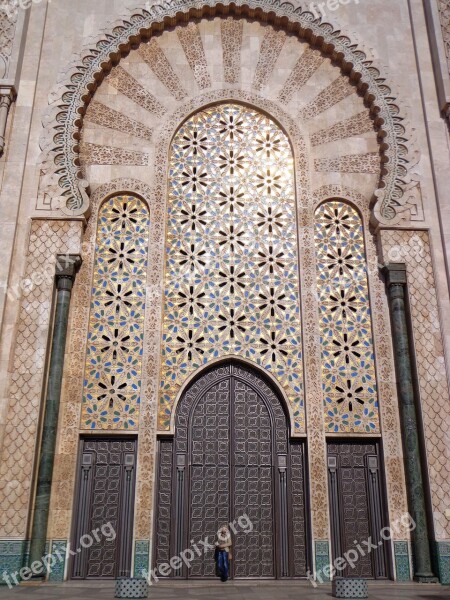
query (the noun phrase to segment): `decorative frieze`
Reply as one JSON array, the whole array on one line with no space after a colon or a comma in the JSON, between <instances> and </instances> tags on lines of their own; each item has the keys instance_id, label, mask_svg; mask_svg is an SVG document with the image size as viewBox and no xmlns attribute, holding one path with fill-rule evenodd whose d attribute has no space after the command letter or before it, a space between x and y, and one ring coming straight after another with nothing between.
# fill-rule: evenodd
<instances>
[{"instance_id":1,"label":"decorative frieze","mask_svg":"<svg viewBox=\"0 0 450 600\"><path fill-rule=\"evenodd\" d=\"M110 129L150 141L152 136L152 130L142 123L129 117L118 110L113 109L98 101L93 100L89 105L85 118L85 122L98 125Z\"/></svg>"},{"instance_id":2,"label":"decorative frieze","mask_svg":"<svg viewBox=\"0 0 450 600\"><path fill-rule=\"evenodd\" d=\"M380 157L378 153L366 153L368 154L356 155L345 155L334 158L330 158L316 159L314 162L314 167L317 172L331 172L354 173L360 173L377 174L380 170Z\"/></svg>"},{"instance_id":3,"label":"decorative frieze","mask_svg":"<svg viewBox=\"0 0 450 600\"><path fill-rule=\"evenodd\" d=\"M360 92L369 102L368 108L375 117L384 168L381 174L381 184L375 193L374 217L382 222L396 223L402 218L403 192L408 183L405 127L389 87L365 54L354 45L348 37L315 19L309 11L286 4L266 5L265 0L253 0L251 10L243 0L239 0L227 6L212 0L200 9L194 0L172 0L164 5L146 6L134 11L122 20L118 20L115 27L101 35L97 43L85 49L76 64L71 66L65 81L52 96L52 103L45 120L47 128L43 141L46 153L42 167L44 178L40 194L42 205L46 194L68 198L63 211L73 215L82 212L88 203L84 185L79 185L83 170L79 167L77 133L83 125L79 115L84 113L88 100L87 90L107 73L122 51L126 52L143 37L147 40L156 30L161 31L165 24L178 25L176 32L193 75L201 91L212 87L214 71L208 64L199 29L200 21L185 24L190 10L195 10L197 18L219 16L224 12L237 20L250 16L288 30L295 35L301 34L302 39L315 39L318 44L317 50L326 55L332 54L352 77L341 74L304 107L297 116L306 121L338 104L347 97ZM163 102L152 97L148 89L119 66L113 67L109 77L116 88L159 119L168 109ZM267 56L270 65L274 65L283 47L281 33L274 32L266 35L259 58ZM230 64L237 66L237 47L234 39L232 52L226 52L228 66L225 70L227 81L240 82L240 73L231 73ZM255 87L260 89L264 87L271 70L258 59L254 76ZM224 35L225 44L231 44L230 36ZM236 22L229 27L240 27ZM66 173L60 178L61 169ZM292 92L286 91L288 98Z\"/></svg>"},{"instance_id":4,"label":"decorative frieze","mask_svg":"<svg viewBox=\"0 0 450 600\"><path fill-rule=\"evenodd\" d=\"M221 20L221 34L223 55L224 75L224 79L226 83L233 84L237 83L239 80L241 61L241 54L243 27L243 21L231 18Z\"/></svg>"},{"instance_id":5,"label":"decorative frieze","mask_svg":"<svg viewBox=\"0 0 450 600\"><path fill-rule=\"evenodd\" d=\"M283 104L288 104L294 95L299 92L302 87L321 65L325 58L323 54L319 50L309 47L304 52L293 68L289 76L278 95L279 101Z\"/></svg>"},{"instance_id":6,"label":"decorative frieze","mask_svg":"<svg viewBox=\"0 0 450 600\"><path fill-rule=\"evenodd\" d=\"M144 60L158 78L174 97L177 100L182 101L187 95L178 76L174 71L166 55L158 43L157 39L153 38L147 43L141 44L138 50Z\"/></svg>"},{"instance_id":7,"label":"decorative frieze","mask_svg":"<svg viewBox=\"0 0 450 600\"><path fill-rule=\"evenodd\" d=\"M196 23L190 23L184 27L177 28L177 34L197 83L200 89L203 90L211 86L211 78L208 70L208 66L198 26Z\"/></svg>"}]
</instances>

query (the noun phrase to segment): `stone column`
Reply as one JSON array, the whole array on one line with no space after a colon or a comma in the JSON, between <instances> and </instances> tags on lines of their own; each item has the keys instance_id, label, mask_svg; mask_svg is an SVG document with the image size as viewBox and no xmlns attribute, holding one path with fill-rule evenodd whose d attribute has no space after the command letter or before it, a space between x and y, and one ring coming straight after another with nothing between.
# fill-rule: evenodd
<instances>
[{"instance_id":1,"label":"stone column","mask_svg":"<svg viewBox=\"0 0 450 600\"><path fill-rule=\"evenodd\" d=\"M77 255L62 255L57 257L55 278L56 284L56 302L50 358L42 435L39 458L39 466L34 511L30 552L30 566L36 561L41 561L45 553L50 499L57 431L62 381L71 292L76 274L81 264L81 257ZM37 576L43 578L46 574Z\"/></svg>"},{"instance_id":2,"label":"stone column","mask_svg":"<svg viewBox=\"0 0 450 600\"><path fill-rule=\"evenodd\" d=\"M430 544L428 533L425 500L419 443L418 422L416 410L420 406L413 383L413 368L410 350L411 346L408 325L409 314L406 307L407 278L406 265L402 263L387 264L383 269L387 289L390 310L396 371L404 454L408 501L410 513L416 524L415 529L412 533L414 572L414 579L420 582L438 582L431 569Z\"/></svg>"},{"instance_id":3,"label":"stone column","mask_svg":"<svg viewBox=\"0 0 450 600\"><path fill-rule=\"evenodd\" d=\"M6 130L7 120L9 112L10 107L15 97L15 92L13 87L9 86L4 87L0 86L0 157L3 154L5 146Z\"/></svg>"}]
</instances>

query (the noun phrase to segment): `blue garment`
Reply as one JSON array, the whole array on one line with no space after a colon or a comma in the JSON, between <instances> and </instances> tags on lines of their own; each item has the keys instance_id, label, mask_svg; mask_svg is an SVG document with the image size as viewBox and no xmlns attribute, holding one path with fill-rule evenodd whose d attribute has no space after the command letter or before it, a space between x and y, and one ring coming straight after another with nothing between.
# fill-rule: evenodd
<instances>
[{"instance_id":1,"label":"blue garment","mask_svg":"<svg viewBox=\"0 0 450 600\"><path fill-rule=\"evenodd\" d=\"M228 552L224 550L219 549L217 553L217 561L218 569L222 581L227 581L229 576L229 565Z\"/></svg>"}]
</instances>

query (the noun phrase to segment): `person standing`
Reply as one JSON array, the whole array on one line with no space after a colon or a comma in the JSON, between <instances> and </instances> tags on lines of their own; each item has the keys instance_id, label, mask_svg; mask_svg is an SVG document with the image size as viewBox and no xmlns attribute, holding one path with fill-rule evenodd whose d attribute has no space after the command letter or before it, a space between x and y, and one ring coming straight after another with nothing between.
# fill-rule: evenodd
<instances>
[{"instance_id":1,"label":"person standing","mask_svg":"<svg viewBox=\"0 0 450 600\"><path fill-rule=\"evenodd\" d=\"M220 526L217 536L217 540L215 544L216 549L215 553L216 565L216 571L222 582L226 582L229 577L229 562L232 558L231 548L232 544L231 535L230 531L227 525Z\"/></svg>"}]
</instances>

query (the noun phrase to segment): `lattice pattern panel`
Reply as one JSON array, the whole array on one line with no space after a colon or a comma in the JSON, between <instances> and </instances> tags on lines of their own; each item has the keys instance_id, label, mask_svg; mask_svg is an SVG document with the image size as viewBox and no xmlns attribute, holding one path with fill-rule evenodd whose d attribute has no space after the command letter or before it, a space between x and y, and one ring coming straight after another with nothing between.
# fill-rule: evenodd
<instances>
[{"instance_id":1,"label":"lattice pattern panel","mask_svg":"<svg viewBox=\"0 0 450 600\"><path fill-rule=\"evenodd\" d=\"M374 433L379 431L379 418L369 293L368 289L367 268L362 220L356 210L342 201L334 200L323 204L316 210L315 231L315 240L317 263L317 277L322 360L322 381L324 396L324 417L326 430L334 433L343 432Z\"/></svg>"},{"instance_id":2,"label":"lattice pattern panel","mask_svg":"<svg viewBox=\"0 0 450 600\"><path fill-rule=\"evenodd\" d=\"M160 457L159 461L158 482L157 501L158 511L156 525L155 563L158 569L161 564L168 563L172 557L170 551L172 524L172 481L173 459L173 440L161 440L159 449Z\"/></svg>"},{"instance_id":3,"label":"lattice pattern panel","mask_svg":"<svg viewBox=\"0 0 450 600\"><path fill-rule=\"evenodd\" d=\"M252 360L271 372L281 383L291 403L297 431L304 429L300 314L293 162L288 138L270 119L250 108L233 104L223 104L198 112L180 128L173 141L170 161L169 200L162 358L162 375L159 420L160 429L168 429L175 397L181 384L191 372L212 359L233 354Z\"/></svg>"},{"instance_id":4,"label":"lattice pattern panel","mask_svg":"<svg viewBox=\"0 0 450 600\"><path fill-rule=\"evenodd\" d=\"M82 428L95 429L136 430L138 426L141 385L147 258L148 248L149 214L146 204L134 196L117 196L105 202L100 208L98 222L85 373L82 415Z\"/></svg>"},{"instance_id":5,"label":"lattice pattern panel","mask_svg":"<svg viewBox=\"0 0 450 600\"><path fill-rule=\"evenodd\" d=\"M394 261L393 257L398 257L407 264L409 302L413 328L422 414L424 426L428 467L436 540L450 540L450 522L445 515L450 495L450 396L445 365L444 348L439 315L438 294L433 266L429 235L426 231L399 231L387 230L382 233L384 258Z\"/></svg>"},{"instance_id":6,"label":"lattice pattern panel","mask_svg":"<svg viewBox=\"0 0 450 600\"><path fill-rule=\"evenodd\" d=\"M291 531L293 547L293 577L304 577L307 570L307 562L306 549L307 545L306 522L305 490L304 471L304 445L300 443L292 443L290 447L291 454L290 461L291 461L289 483L292 496L292 507L291 518L289 524Z\"/></svg>"},{"instance_id":7,"label":"lattice pattern panel","mask_svg":"<svg viewBox=\"0 0 450 600\"><path fill-rule=\"evenodd\" d=\"M274 577L274 531L273 516L274 512L272 450L272 426L269 412L262 399L250 386L237 379L234 382L235 389L234 406L234 436L235 440L234 457L235 464L234 469L234 517L247 514L253 525L253 532L246 533L238 529L235 535L235 577Z\"/></svg>"},{"instance_id":8,"label":"lattice pattern panel","mask_svg":"<svg viewBox=\"0 0 450 600\"><path fill-rule=\"evenodd\" d=\"M8 383L8 412L5 416L5 428L0 469L0 537L21 538L25 537L28 517L30 492L32 485L33 461L30 459L35 451L37 429L42 398L42 388L45 369L45 359L48 330L52 315L51 309L56 258L57 254L79 252L81 234L79 222L48 221L36 220L31 223L27 262L23 281L37 282L24 290L20 303L20 314L15 335L15 344L13 361L11 365L11 377Z\"/></svg>"},{"instance_id":9,"label":"lattice pattern panel","mask_svg":"<svg viewBox=\"0 0 450 600\"><path fill-rule=\"evenodd\" d=\"M195 409L192 420L192 463L190 472L189 525L189 540L204 540L208 535L211 542L222 524L230 523L230 380L225 380L212 387L201 399ZM189 574L192 577L215 576L214 554L212 550L193 559Z\"/></svg>"}]
</instances>

